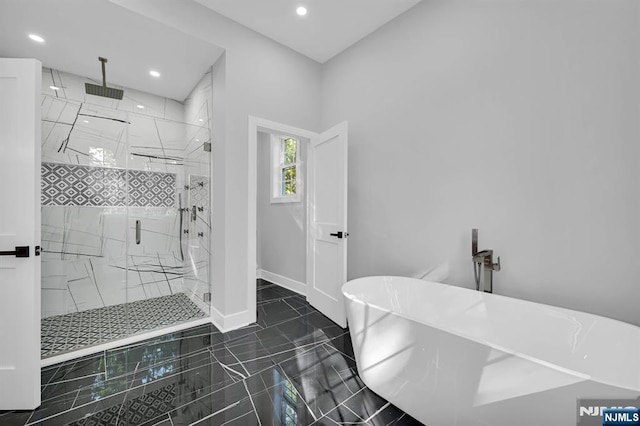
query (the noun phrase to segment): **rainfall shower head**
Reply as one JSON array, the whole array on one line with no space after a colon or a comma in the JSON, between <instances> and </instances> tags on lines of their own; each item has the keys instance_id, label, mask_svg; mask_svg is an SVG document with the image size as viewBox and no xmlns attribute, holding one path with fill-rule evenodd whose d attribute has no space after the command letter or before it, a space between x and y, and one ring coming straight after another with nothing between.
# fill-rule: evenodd
<instances>
[{"instance_id":1,"label":"rainfall shower head","mask_svg":"<svg viewBox=\"0 0 640 426\"><path fill-rule=\"evenodd\" d=\"M87 83L85 83L85 90L87 94L121 100L123 99L123 90L109 87L106 86L106 76L105 65L108 59L101 57L98 58L102 65L103 85L98 85Z\"/></svg>"}]
</instances>

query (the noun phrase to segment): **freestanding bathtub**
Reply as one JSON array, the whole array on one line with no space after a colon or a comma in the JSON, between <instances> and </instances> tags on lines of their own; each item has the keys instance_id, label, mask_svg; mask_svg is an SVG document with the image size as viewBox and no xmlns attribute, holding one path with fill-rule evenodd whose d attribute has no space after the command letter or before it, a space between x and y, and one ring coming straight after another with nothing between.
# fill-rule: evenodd
<instances>
[{"instance_id":1,"label":"freestanding bathtub","mask_svg":"<svg viewBox=\"0 0 640 426\"><path fill-rule=\"evenodd\" d=\"M427 425L515 425L553 426L576 425L579 398L613 398L636 399L640 394L640 328L626 323L590 314L412 278L394 277L370 277L349 281L341 288L346 300L348 319L359 375L369 388Z\"/></svg>"}]
</instances>

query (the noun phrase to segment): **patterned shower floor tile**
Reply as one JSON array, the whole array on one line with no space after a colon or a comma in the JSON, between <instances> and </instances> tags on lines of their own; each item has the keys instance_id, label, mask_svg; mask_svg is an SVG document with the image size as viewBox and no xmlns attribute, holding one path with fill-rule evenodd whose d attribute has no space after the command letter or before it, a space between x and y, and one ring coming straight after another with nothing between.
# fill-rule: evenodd
<instances>
[{"instance_id":1,"label":"patterned shower floor tile","mask_svg":"<svg viewBox=\"0 0 640 426\"><path fill-rule=\"evenodd\" d=\"M94 345L121 338L134 334L199 318L207 315L183 293L170 295L73 313L45 318L41 322L41 357L45 358L82 347Z\"/></svg>"}]
</instances>

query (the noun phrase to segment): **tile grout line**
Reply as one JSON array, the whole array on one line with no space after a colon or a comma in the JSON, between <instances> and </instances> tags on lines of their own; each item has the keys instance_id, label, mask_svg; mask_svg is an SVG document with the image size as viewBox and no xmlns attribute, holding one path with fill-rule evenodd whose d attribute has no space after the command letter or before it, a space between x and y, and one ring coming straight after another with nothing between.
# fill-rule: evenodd
<instances>
[{"instance_id":1,"label":"tile grout line","mask_svg":"<svg viewBox=\"0 0 640 426\"><path fill-rule=\"evenodd\" d=\"M248 412L236 417L225 422L220 426L222 426L226 425L234 421L246 416L252 412L250 411L248 411Z\"/></svg>"},{"instance_id":2,"label":"tile grout line","mask_svg":"<svg viewBox=\"0 0 640 426\"><path fill-rule=\"evenodd\" d=\"M369 422L370 420L381 412L385 409L390 406L390 402L387 402L387 403L374 412L373 414L366 419L365 418L365 422Z\"/></svg>"},{"instance_id":3,"label":"tile grout line","mask_svg":"<svg viewBox=\"0 0 640 426\"><path fill-rule=\"evenodd\" d=\"M331 367L338 376L343 384L344 384L345 388L353 395L354 394L349 387L342 377L340 373L335 369L334 365L331 365Z\"/></svg>"},{"instance_id":4,"label":"tile grout line","mask_svg":"<svg viewBox=\"0 0 640 426\"><path fill-rule=\"evenodd\" d=\"M235 354L225 345L225 349L230 353L231 353L233 357L237 360L241 367L244 369L248 376L252 376L243 364Z\"/></svg>"},{"instance_id":5,"label":"tile grout line","mask_svg":"<svg viewBox=\"0 0 640 426\"><path fill-rule=\"evenodd\" d=\"M347 406L342 404L339 404L339 406L342 406L347 410L355 415L358 419L362 420L363 424L367 424L368 425L369 423L363 419L363 417L357 414L357 413Z\"/></svg>"},{"instance_id":6,"label":"tile grout line","mask_svg":"<svg viewBox=\"0 0 640 426\"><path fill-rule=\"evenodd\" d=\"M262 426L262 424L258 413L254 403L250 392L246 383L246 380L243 380L243 384L247 393L252 406L255 414L258 421L258 425L261 426Z\"/></svg>"},{"instance_id":7,"label":"tile grout line","mask_svg":"<svg viewBox=\"0 0 640 426\"><path fill-rule=\"evenodd\" d=\"M120 424L119 423L120 415L123 410L125 405L127 401L127 396L131 391L136 380L135 377L136 373L138 370L140 364L139 360L134 370L132 379L131 384L124 397L121 405L119 410L118 411L116 421L116 425Z\"/></svg>"},{"instance_id":8,"label":"tile grout line","mask_svg":"<svg viewBox=\"0 0 640 426\"><path fill-rule=\"evenodd\" d=\"M242 401L238 401L234 403L211 414L207 415L207 416L200 419L195 422L189 424L189 426L193 426L214 416L220 413L230 409L240 404L241 402ZM172 420L171 423L173 424Z\"/></svg>"},{"instance_id":9,"label":"tile grout line","mask_svg":"<svg viewBox=\"0 0 640 426\"><path fill-rule=\"evenodd\" d=\"M299 311L286 301L286 299L282 299L282 301L286 304L292 309L300 316L302 316L302 315Z\"/></svg>"}]
</instances>

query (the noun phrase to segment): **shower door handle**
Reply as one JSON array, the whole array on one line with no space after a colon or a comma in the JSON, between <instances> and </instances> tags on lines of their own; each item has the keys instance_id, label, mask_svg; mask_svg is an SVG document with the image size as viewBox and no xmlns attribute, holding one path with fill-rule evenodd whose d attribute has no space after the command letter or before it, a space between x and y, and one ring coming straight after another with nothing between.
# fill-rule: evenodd
<instances>
[{"instance_id":1,"label":"shower door handle","mask_svg":"<svg viewBox=\"0 0 640 426\"><path fill-rule=\"evenodd\" d=\"M0 256L6 256L25 257L29 257L29 246L16 246L14 251L0 251Z\"/></svg>"},{"instance_id":2,"label":"shower door handle","mask_svg":"<svg viewBox=\"0 0 640 426\"><path fill-rule=\"evenodd\" d=\"M141 241L141 222L140 220L136 220L136 244L138 244L139 245Z\"/></svg>"}]
</instances>

